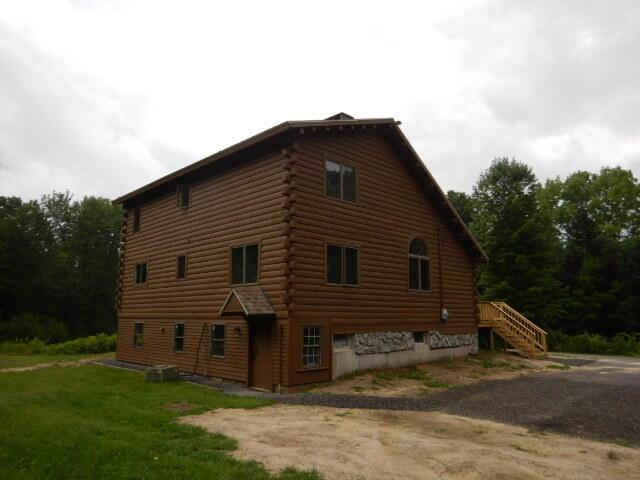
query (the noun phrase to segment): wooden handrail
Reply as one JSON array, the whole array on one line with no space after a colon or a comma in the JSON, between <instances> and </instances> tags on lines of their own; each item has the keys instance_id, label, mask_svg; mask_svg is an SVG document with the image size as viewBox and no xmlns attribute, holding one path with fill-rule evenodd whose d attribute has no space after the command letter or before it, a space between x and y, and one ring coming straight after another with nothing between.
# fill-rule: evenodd
<instances>
[{"instance_id":1,"label":"wooden handrail","mask_svg":"<svg viewBox=\"0 0 640 480\"><path fill-rule=\"evenodd\" d=\"M533 353L538 349L543 352L547 352L546 332L517 311L504 302L495 302L483 301L478 304L480 323L485 322L499 330L501 329L517 337L520 341L518 347L529 350Z\"/></svg>"}]
</instances>

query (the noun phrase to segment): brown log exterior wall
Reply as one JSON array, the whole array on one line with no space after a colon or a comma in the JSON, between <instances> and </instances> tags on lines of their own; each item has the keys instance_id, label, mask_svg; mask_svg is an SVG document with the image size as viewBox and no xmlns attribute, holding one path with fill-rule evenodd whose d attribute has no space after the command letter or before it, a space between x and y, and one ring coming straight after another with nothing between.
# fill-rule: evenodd
<instances>
[{"instance_id":1,"label":"brown log exterior wall","mask_svg":"<svg viewBox=\"0 0 640 480\"><path fill-rule=\"evenodd\" d=\"M437 330L443 333L476 333L476 314L474 262L444 218L439 214L418 177L383 134L370 130L304 135L300 138L294 174L296 187L294 261L293 276L295 280L290 298L294 326L291 341L291 385L331 380L332 334L343 333L406 330ZM359 247L360 282L358 287L328 285L325 281L325 243ZM357 202L348 202L325 195L324 160L332 160L357 168ZM422 237L428 244L431 267L431 292L417 292L408 290L408 245L415 236ZM322 326L322 368L309 371L302 369L302 344L303 326ZM445 324L440 320L441 292L444 304L449 312L449 319ZM438 240L438 228L441 232L440 246Z\"/></svg>"},{"instance_id":2,"label":"brown log exterior wall","mask_svg":"<svg viewBox=\"0 0 640 480\"><path fill-rule=\"evenodd\" d=\"M277 314L276 325L272 338L278 345L280 330L286 333L287 319L286 292L283 280L287 257L287 236L286 173L281 151L249 162L192 184L190 206L184 209L178 208L175 191L141 205L140 232L133 233L133 208L129 208L128 215L119 319L117 359L144 364L170 363L189 373L195 369L198 350L198 373L245 382L247 378L248 350L248 323L242 318L219 317L219 310L230 290L230 247L257 242L260 247L259 281L269 297ZM214 322L226 324L226 350L224 359L210 356L211 326ZM173 352L174 328L175 323L185 323L186 333L184 353ZM147 261L148 273L146 285L134 285L135 264ZM144 344L142 349L133 348L134 322L144 322ZM187 255L187 276L185 280L176 280L177 255ZM280 383L280 362L273 362L274 384Z\"/></svg>"},{"instance_id":3,"label":"brown log exterior wall","mask_svg":"<svg viewBox=\"0 0 640 480\"><path fill-rule=\"evenodd\" d=\"M191 183L191 206L178 209L175 190L139 203L129 199L123 225L122 271L119 296L118 359L143 364L177 364L182 371L204 374L244 382L248 382L249 348L249 324L243 317L219 317L219 310L230 291L230 247L257 242L260 246L259 280L277 313L271 333L273 385L291 386L331 380L332 334L337 333L436 329L442 333L476 333L476 311L474 259L426 191L422 178L380 129L337 129L299 132L291 139L290 146L239 164ZM325 283L325 244L334 242L359 247L359 287L330 286ZM354 204L325 196L324 159L338 161L357 168L358 198ZM418 235L428 243L431 265L431 292L408 291L408 243ZM305 370L302 365L302 334L304 326L322 326L321 368ZM226 324L226 349L224 358L210 357L211 324ZM174 324L186 324L185 353L173 352ZM147 261L148 277L146 285L134 285L135 264ZM187 255L187 280L176 280L176 256ZM134 349L134 322L144 322L144 348ZM140 232L133 233L133 207L141 206ZM441 305L449 310L449 320L444 323L440 320Z\"/></svg>"}]
</instances>

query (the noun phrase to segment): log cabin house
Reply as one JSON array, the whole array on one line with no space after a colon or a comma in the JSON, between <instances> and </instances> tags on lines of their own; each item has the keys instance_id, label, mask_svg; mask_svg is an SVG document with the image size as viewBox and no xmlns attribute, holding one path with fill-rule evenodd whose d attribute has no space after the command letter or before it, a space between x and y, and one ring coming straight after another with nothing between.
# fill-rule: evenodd
<instances>
[{"instance_id":1,"label":"log cabin house","mask_svg":"<svg viewBox=\"0 0 640 480\"><path fill-rule=\"evenodd\" d=\"M461 356L477 351L478 313L494 307L478 308L474 267L487 258L393 118L356 119L341 113L325 120L285 122L114 200L124 207L118 301L119 313L117 359L146 365L175 364L183 371L241 382L251 387L279 391L327 381L354 370L419 363L443 357ZM489 313L483 317L487 327L495 316Z\"/></svg>"}]
</instances>

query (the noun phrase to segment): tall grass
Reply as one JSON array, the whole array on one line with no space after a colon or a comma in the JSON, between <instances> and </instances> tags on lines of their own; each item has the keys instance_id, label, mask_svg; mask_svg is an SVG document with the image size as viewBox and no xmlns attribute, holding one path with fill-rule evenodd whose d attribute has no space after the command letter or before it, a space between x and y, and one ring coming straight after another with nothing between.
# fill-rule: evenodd
<instances>
[{"instance_id":1,"label":"tall grass","mask_svg":"<svg viewBox=\"0 0 640 480\"><path fill-rule=\"evenodd\" d=\"M569 335L556 331L551 331L547 338L550 351L593 354L619 355L640 356L640 335L635 335L624 333L618 333L611 340L599 334L586 333L575 335Z\"/></svg>"},{"instance_id":2,"label":"tall grass","mask_svg":"<svg viewBox=\"0 0 640 480\"><path fill-rule=\"evenodd\" d=\"M29 341L15 342L0 342L0 353L15 355L30 355L83 354L103 353L115 351L117 335L98 334L98 335L80 338L60 343L46 345L42 340L35 338Z\"/></svg>"}]
</instances>

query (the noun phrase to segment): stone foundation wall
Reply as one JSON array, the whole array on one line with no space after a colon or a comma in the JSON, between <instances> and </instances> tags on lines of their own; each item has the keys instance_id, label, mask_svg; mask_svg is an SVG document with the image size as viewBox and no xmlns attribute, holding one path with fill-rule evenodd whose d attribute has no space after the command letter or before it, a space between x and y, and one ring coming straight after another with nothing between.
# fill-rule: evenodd
<instances>
[{"instance_id":1,"label":"stone foundation wall","mask_svg":"<svg viewBox=\"0 0 640 480\"><path fill-rule=\"evenodd\" d=\"M333 348L333 378L337 378L345 374L356 371L378 368L392 368L406 366L448 358L454 358L478 353L478 341L477 334L466 334L444 335L436 331L430 331L425 336L425 343L414 343L413 332L395 332L359 333L354 335L348 347Z\"/></svg>"},{"instance_id":2,"label":"stone foundation wall","mask_svg":"<svg viewBox=\"0 0 640 480\"><path fill-rule=\"evenodd\" d=\"M410 350L415 348L413 333L406 331L395 332L358 333L354 335L354 349L356 354L367 354L388 353L398 351ZM428 343L430 349L452 348L463 346L472 346L472 353L477 353L478 345L478 338L477 334L461 334L445 335L435 331L429 331L427 335Z\"/></svg>"},{"instance_id":3,"label":"stone foundation wall","mask_svg":"<svg viewBox=\"0 0 640 480\"><path fill-rule=\"evenodd\" d=\"M436 331L428 332L428 343L430 348L433 349L449 348L463 346L471 346L471 354L477 354L478 350L478 334L464 334L444 335Z\"/></svg>"},{"instance_id":4,"label":"stone foundation wall","mask_svg":"<svg viewBox=\"0 0 640 480\"><path fill-rule=\"evenodd\" d=\"M410 350L414 348L414 340L412 332L383 332L355 334L354 339L354 349L356 354L364 354L387 353L397 351Z\"/></svg>"}]
</instances>

